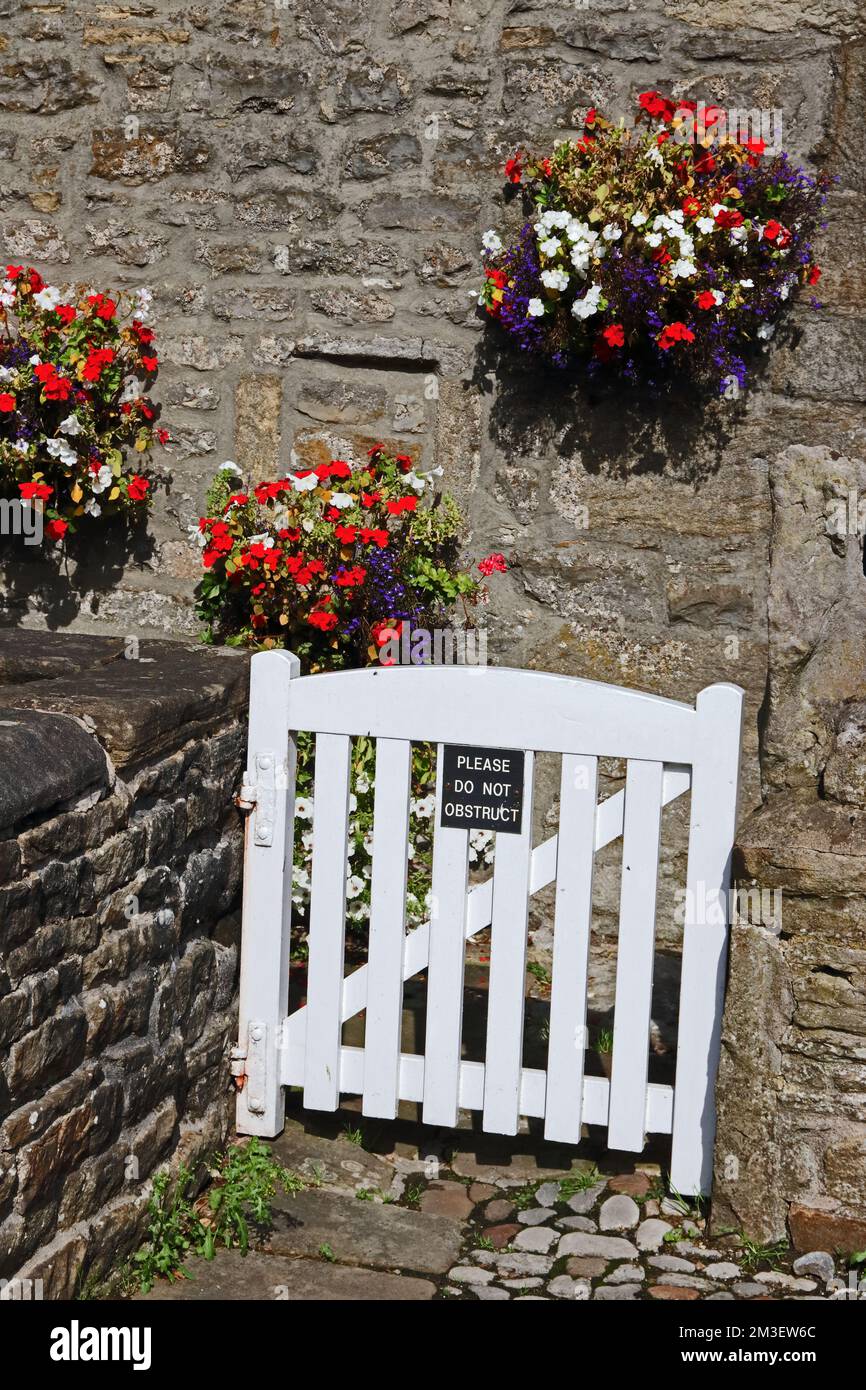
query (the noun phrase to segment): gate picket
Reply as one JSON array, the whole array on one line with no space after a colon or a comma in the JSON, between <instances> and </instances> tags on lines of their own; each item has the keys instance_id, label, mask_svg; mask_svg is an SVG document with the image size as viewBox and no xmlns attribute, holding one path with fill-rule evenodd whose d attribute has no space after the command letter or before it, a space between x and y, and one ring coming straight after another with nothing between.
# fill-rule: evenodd
<instances>
[{"instance_id":1,"label":"gate picket","mask_svg":"<svg viewBox=\"0 0 866 1390\"><path fill-rule=\"evenodd\" d=\"M608 1126L609 1147L639 1152L645 1144L649 1040L654 956L654 940L663 764L630 760L627 771L614 1014L614 1031Z\"/></svg>"},{"instance_id":2,"label":"gate picket","mask_svg":"<svg viewBox=\"0 0 866 1390\"><path fill-rule=\"evenodd\" d=\"M468 865L469 831L439 825L439 810L443 794L443 747L439 745L437 754L436 813L433 853L423 1106L423 1123L451 1127L456 1126L459 1094L463 1004L466 918L468 907Z\"/></svg>"},{"instance_id":3,"label":"gate picket","mask_svg":"<svg viewBox=\"0 0 866 1390\"><path fill-rule=\"evenodd\" d=\"M528 914L532 844L533 753L527 752L525 760L522 830L519 836L498 834L495 841L492 920L483 1118L485 1129L504 1134L517 1134L520 1109L520 1085L523 1044Z\"/></svg>"},{"instance_id":4,"label":"gate picket","mask_svg":"<svg viewBox=\"0 0 866 1390\"><path fill-rule=\"evenodd\" d=\"M596 810L598 781L598 758L562 755L559 826L558 830L553 954L544 1135L547 1140L578 1143L581 1135L586 1038L587 982L589 958Z\"/></svg>"},{"instance_id":5,"label":"gate picket","mask_svg":"<svg viewBox=\"0 0 866 1390\"><path fill-rule=\"evenodd\" d=\"M340 1091L340 1058L345 942L346 879L348 832L351 739L343 735L320 734L316 736L312 868L307 995L307 1026L304 1075L304 1104L313 1109L336 1110Z\"/></svg>"},{"instance_id":6,"label":"gate picket","mask_svg":"<svg viewBox=\"0 0 866 1390\"><path fill-rule=\"evenodd\" d=\"M393 1118L397 1115L403 990L403 964L408 863L409 805L412 746L409 742L379 738L376 747L371 903L368 950L369 980L369 1002L366 1013L363 1112L374 1117Z\"/></svg>"}]
</instances>

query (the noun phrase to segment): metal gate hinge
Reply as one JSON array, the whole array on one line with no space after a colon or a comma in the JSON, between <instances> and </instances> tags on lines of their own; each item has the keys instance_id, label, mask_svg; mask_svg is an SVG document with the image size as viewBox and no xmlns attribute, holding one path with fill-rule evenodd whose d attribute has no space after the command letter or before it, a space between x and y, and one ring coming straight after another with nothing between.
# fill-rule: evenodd
<instances>
[{"instance_id":1,"label":"metal gate hinge","mask_svg":"<svg viewBox=\"0 0 866 1390\"><path fill-rule=\"evenodd\" d=\"M272 846L276 808L276 753L266 750L256 754L254 768L245 770L241 787L236 803L241 809L254 812L253 840L256 846Z\"/></svg>"},{"instance_id":2,"label":"metal gate hinge","mask_svg":"<svg viewBox=\"0 0 866 1390\"><path fill-rule=\"evenodd\" d=\"M268 1039L268 1027L264 1022L254 1021L249 1024L248 1033L248 1042L245 1066L247 1089L246 1107L253 1114L263 1114L266 1108L267 1051Z\"/></svg>"}]
</instances>

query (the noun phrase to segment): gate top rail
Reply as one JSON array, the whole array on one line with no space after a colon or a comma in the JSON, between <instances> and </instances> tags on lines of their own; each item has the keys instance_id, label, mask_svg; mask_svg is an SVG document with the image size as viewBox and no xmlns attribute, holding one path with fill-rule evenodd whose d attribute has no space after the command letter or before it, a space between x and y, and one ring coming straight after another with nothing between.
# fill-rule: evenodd
<instances>
[{"instance_id":1,"label":"gate top rail","mask_svg":"<svg viewBox=\"0 0 866 1390\"><path fill-rule=\"evenodd\" d=\"M289 728L319 733L361 735L428 742L517 747L538 752L573 753L689 764L695 762L698 720L694 705L611 685L570 676L500 667L453 666L373 668L311 675L292 682L289 700ZM266 654L279 662L278 653Z\"/></svg>"}]
</instances>

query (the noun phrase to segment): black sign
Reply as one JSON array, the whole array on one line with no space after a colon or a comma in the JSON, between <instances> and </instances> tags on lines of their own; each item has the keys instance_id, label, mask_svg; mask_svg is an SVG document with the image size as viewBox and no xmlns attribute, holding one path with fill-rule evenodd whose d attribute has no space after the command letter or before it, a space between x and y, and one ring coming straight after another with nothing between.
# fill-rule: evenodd
<instances>
[{"instance_id":1,"label":"black sign","mask_svg":"<svg viewBox=\"0 0 866 1390\"><path fill-rule=\"evenodd\" d=\"M525 752L506 749L445 745L443 752L443 781L440 820L441 826L468 829L484 829L501 833L521 833Z\"/></svg>"}]
</instances>

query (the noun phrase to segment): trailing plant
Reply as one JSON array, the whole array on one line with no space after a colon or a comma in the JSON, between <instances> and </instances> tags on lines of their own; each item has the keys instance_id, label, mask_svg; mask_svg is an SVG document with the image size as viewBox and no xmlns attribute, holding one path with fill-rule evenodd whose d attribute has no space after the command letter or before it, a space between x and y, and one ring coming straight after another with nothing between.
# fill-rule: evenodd
<instances>
[{"instance_id":1,"label":"trailing plant","mask_svg":"<svg viewBox=\"0 0 866 1390\"><path fill-rule=\"evenodd\" d=\"M143 289L133 296L70 288L64 292L44 282L36 268L9 264L0 294L0 492L43 506L45 537L57 543L86 519L107 515L142 516L146 510L155 478L147 471L146 456L155 443L166 444L168 432L156 426L159 409L149 397L159 371L153 329L147 325L151 302L150 292Z\"/></svg>"},{"instance_id":2,"label":"trailing plant","mask_svg":"<svg viewBox=\"0 0 866 1390\"><path fill-rule=\"evenodd\" d=\"M728 136L720 108L645 92L632 130L589 110L581 139L558 141L549 157L520 151L505 166L508 179L522 188L529 217L507 243L492 229L483 237L485 281L478 299L518 349L558 368L576 368L590 378L609 376L660 386L681 375L691 383L735 395L745 383L748 356L771 339L777 320L800 286L815 286L821 273L813 258L812 243L831 181L825 174L810 175L782 153L768 154L764 140Z\"/></svg>"},{"instance_id":3,"label":"trailing plant","mask_svg":"<svg viewBox=\"0 0 866 1390\"><path fill-rule=\"evenodd\" d=\"M269 1147L256 1137L215 1157L206 1168L212 1182L202 1196L195 1200L196 1174L181 1164L173 1183L168 1171L155 1175L149 1207L149 1222L145 1244L133 1257L134 1274L143 1292L147 1292L158 1278L174 1279L192 1277L183 1262L192 1255L212 1260L218 1247L239 1248L246 1255L250 1237L250 1223L267 1229L271 1220L270 1201L278 1187L289 1194L304 1189L306 1182L275 1160Z\"/></svg>"}]
</instances>

